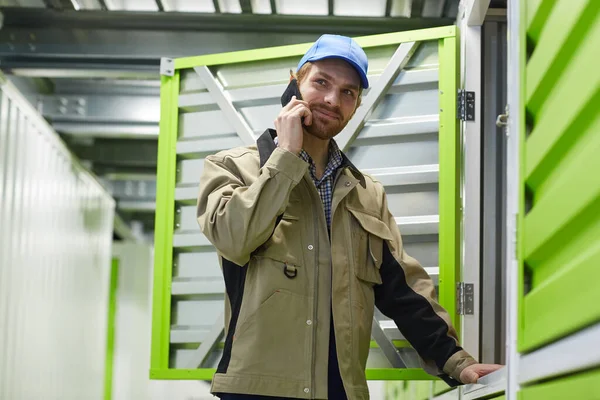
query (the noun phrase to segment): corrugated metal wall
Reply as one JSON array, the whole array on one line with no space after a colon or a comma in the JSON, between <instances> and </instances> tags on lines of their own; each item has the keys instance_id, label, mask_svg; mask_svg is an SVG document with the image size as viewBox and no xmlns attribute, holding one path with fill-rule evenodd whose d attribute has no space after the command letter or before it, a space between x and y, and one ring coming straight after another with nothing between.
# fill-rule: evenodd
<instances>
[{"instance_id":1,"label":"corrugated metal wall","mask_svg":"<svg viewBox=\"0 0 600 400\"><path fill-rule=\"evenodd\" d=\"M130 243L114 243L113 253L118 262L118 281L116 293L115 336L113 372L112 400L201 400L214 398L209 392L209 383L192 381L164 381L150 380L148 373L150 366L150 343L152 298L152 277L153 249L148 244Z\"/></svg>"},{"instance_id":2,"label":"corrugated metal wall","mask_svg":"<svg viewBox=\"0 0 600 400\"><path fill-rule=\"evenodd\" d=\"M0 100L0 400L50 399L103 399L107 305L114 205L113 199L72 157L56 134L36 111L9 82L3 82Z\"/></svg>"},{"instance_id":3,"label":"corrugated metal wall","mask_svg":"<svg viewBox=\"0 0 600 400\"><path fill-rule=\"evenodd\" d=\"M422 43L405 68L390 87L347 152L348 156L357 167L381 180L386 187L390 208L403 234L407 251L421 262L435 280L438 275L439 172L438 159L439 100L438 81L438 40ZM175 197L177 212L173 243L174 250L171 327L171 368L190 368L189 361L195 349L204 339L213 325L222 319L224 296L224 283L215 250L201 233L196 220L196 202L199 180L205 155L243 144L232 123L217 106L199 75L193 70L182 71L179 101L179 129L177 153L179 159ZM284 58L211 67L211 71L237 109L241 113L256 136L272 125L281 108L279 99L286 86L290 70L295 68L300 57ZM371 84L377 81L398 46L389 45L367 49ZM372 348L368 368L390 368L390 364L379 349ZM393 323L379 314L382 328L391 340L404 339ZM419 367L415 352L408 347L399 350L410 363L409 367ZM221 356L216 350L202 367L214 367Z\"/></svg>"}]
</instances>

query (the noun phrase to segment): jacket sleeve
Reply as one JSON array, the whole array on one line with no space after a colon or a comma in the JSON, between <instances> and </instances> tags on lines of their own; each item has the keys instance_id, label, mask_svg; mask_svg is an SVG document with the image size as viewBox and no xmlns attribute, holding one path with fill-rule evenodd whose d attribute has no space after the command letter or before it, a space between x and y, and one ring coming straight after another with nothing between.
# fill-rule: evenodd
<instances>
[{"instance_id":1,"label":"jacket sleeve","mask_svg":"<svg viewBox=\"0 0 600 400\"><path fill-rule=\"evenodd\" d=\"M252 184L246 186L232 156L222 155L210 156L205 159L204 169L201 176L197 208L197 219L203 233L216 248L220 255L238 265L244 265L249 261L251 253L268 239L274 230L277 218L286 209L291 191L300 181L309 165L296 155L281 148L276 148L260 171L259 176Z\"/></svg>"},{"instance_id":2,"label":"jacket sleeve","mask_svg":"<svg viewBox=\"0 0 600 400\"><path fill-rule=\"evenodd\" d=\"M415 349L424 363L423 367L429 373L442 379L451 386L460 385L460 374L464 368L477 362L465 351L459 345L456 331L452 325L447 311L438 304L433 281L418 261L411 257L404 251L400 232L394 219L387 206L387 198L383 194L382 219L388 225L393 237L393 241L386 241L383 247L383 259L380 271L382 284L375 286L375 301L378 308L383 314L392 319L405 337Z\"/></svg>"}]
</instances>

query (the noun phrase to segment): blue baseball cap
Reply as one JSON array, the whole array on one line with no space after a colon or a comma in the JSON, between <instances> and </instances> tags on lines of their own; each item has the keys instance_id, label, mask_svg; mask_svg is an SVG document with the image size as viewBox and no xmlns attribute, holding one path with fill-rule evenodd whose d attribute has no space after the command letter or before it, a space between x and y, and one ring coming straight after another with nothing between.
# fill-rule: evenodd
<instances>
[{"instance_id":1,"label":"blue baseball cap","mask_svg":"<svg viewBox=\"0 0 600 400\"><path fill-rule=\"evenodd\" d=\"M367 78L368 64L368 60L366 54L356 41L349 37L337 35L325 34L318 39L305 54L299 63L297 69L298 70L307 62L311 62L329 58L339 58L344 60L351 64L357 71L361 80L362 87L366 89L370 86Z\"/></svg>"}]
</instances>

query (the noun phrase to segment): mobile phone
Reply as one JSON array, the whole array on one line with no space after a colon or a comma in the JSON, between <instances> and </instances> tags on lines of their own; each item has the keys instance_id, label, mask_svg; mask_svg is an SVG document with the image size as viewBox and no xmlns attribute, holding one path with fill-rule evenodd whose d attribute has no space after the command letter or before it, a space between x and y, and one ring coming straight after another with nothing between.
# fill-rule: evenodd
<instances>
[{"instance_id":1,"label":"mobile phone","mask_svg":"<svg viewBox=\"0 0 600 400\"><path fill-rule=\"evenodd\" d=\"M294 95L298 100L302 100L302 98L299 90L297 81L296 79L292 79L281 97L281 103L284 108L291 100Z\"/></svg>"}]
</instances>

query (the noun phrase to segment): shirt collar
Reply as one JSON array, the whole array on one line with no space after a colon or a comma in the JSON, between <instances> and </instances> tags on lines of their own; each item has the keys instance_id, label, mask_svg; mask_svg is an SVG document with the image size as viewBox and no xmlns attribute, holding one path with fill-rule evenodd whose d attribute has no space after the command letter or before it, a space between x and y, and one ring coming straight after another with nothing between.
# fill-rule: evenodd
<instances>
[{"instance_id":1,"label":"shirt collar","mask_svg":"<svg viewBox=\"0 0 600 400\"><path fill-rule=\"evenodd\" d=\"M329 150L328 163L325 170L335 169L343 164L344 160L342 153L334 139L330 139ZM308 153L303 149L299 152L299 156L308 163L314 166L314 162ZM275 146L278 146L278 139L277 136L273 139Z\"/></svg>"},{"instance_id":2,"label":"shirt collar","mask_svg":"<svg viewBox=\"0 0 600 400\"><path fill-rule=\"evenodd\" d=\"M257 139L257 148L259 152L260 162L261 167L264 165L276 147L277 132L273 129L266 129L264 133ZM364 176L358 169L338 147L338 151L342 158L342 167L348 167L350 171L360 183L362 187L366 187L366 184Z\"/></svg>"}]
</instances>

